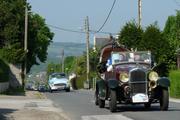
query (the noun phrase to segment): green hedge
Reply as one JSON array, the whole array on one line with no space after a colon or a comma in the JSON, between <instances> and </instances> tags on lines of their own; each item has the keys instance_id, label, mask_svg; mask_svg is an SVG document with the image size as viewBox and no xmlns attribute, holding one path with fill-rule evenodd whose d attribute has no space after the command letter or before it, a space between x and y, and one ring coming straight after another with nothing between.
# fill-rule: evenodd
<instances>
[{"instance_id":1,"label":"green hedge","mask_svg":"<svg viewBox=\"0 0 180 120\"><path fill-rule=\"evenodd\" d=\"M0 61L0 82L5 82L9 81L9 69L10 71L8 64L6 64L1 58Z\"/></svg>"},{"instance_id":2,"label":"green hedge","mask_svg":"<svg viewBox=\"0 0 180 120\"><path fill-rule=\"evenodd\" d=\"M86 79L86 74L83 75L79 76L81 77L77 77L77 81L76 82L78 90L79 89L84 88L84 81L86 81L87 77Z\"/></svg>"},{"instance_id":3,"label":"green hedge","mask_svg":"<svg viewBox=\"0 0 180 120\"><path fill-rule=\"evenodd\" d=\"M180 70L172 70L174 71L170 71L169 77L171 82L170 91L170 96L176 98L180 98Z\"/></svg>"}]
</instances>

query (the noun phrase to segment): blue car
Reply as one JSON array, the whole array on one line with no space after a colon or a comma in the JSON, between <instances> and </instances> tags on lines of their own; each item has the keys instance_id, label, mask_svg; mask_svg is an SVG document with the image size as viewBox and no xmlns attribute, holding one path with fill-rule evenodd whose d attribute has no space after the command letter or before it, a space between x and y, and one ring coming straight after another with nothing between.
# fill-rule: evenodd
<instances>
[{"instance_id":1,"label":"blue car","mask_svg":"<svg viewBox=\"0 0 180 120\"><path fill-rule=\"evenodd\" d=\"M61 90L65 90L66 92L70 92L70 84L68 79L64 73L54 73L50 75L49 78L48 83L50 88L50 92Z\"/></svg>"}]
</instances>

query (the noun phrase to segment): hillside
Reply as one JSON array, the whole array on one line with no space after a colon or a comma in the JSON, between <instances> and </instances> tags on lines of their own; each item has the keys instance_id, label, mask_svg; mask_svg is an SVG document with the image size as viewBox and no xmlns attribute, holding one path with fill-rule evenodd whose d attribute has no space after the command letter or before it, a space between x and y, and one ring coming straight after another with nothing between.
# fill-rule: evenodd
<instances>
[{"instance_id":1,"label":"hillside","mask_svg":"<svg viewBox=\"0 0 180 120\"><path fill-rule=\"evenodd\" d=\"M46 63L42 63L39 65L33 66L31 69L31 73L37 73L41 71L45 71L48 64L49 63L53 62L54 63L60 63L61 61L62 50L64 49L64 56L79 56L83 54L83 53L86 49L86 44L84 43L67 43L59 42L55 42L51 44L48 49L48 54Z\"/></svg>"}]
</instances>

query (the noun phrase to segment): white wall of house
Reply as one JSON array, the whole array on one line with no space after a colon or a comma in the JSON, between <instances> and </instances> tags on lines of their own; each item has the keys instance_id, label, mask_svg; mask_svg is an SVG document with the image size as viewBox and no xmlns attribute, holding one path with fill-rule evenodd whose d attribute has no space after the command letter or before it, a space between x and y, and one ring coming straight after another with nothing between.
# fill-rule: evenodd
<instances>
[{"instance_id":1,"label":"white wall of house","mask_svg":"<svg viewBox=\"0 0 180 120\"><path fill-rule=\"evenodd\" d=\"M22 66L18 65L9 64L9 65L11 72L9 74L9 85L14 88L16 88L22 86L21 71L21 67Z\"/></svg>"}]
</instances>

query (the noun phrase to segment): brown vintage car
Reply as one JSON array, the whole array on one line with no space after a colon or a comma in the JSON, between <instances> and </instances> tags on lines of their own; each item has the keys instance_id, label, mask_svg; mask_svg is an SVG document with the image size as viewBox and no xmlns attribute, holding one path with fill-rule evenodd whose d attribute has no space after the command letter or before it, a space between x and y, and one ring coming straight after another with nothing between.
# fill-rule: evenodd
<instances>
[{"instance_id":1,"label":"brown vintage car","mask_svg":"<svg viewBox=\"0 0 180 120\"><path fill-rule=\"evenodd\" d=\"M149 108L154 103L160 103L160 110L168 110L169 102L169 94L168 90L170 85L169 79L165 77L160 77L156 71L154 71L152 56L150 51L131 51L120 45L116 43L110 43L101 48L100 56L98 68L100 79L96 83L95 100L95 104L101 108L105 107L105 100L109 101L109 108L111 112L115 112L117 109L117 104L144 104L145 108Z\"/></svg>"}]
</instances>

